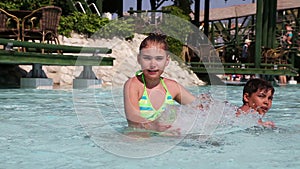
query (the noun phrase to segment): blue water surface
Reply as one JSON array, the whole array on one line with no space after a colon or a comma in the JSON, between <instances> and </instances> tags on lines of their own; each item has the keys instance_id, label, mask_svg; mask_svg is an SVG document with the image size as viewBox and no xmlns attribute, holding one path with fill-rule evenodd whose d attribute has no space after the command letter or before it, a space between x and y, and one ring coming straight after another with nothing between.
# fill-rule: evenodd
<instances>
[{"instance_id":1,"label":"blue water surface","mask_svg":"<svg viewBox=\"0 0 300 169\"><path fill-rule=\"evenodd\" d=\"M191 138L182 141L164 153L146 158L137 158L123 157L105 150L96 142L86 130L78 117L78 111L93 111L98 108L108 124L99 124L99 132L107 131L107 142L113 137L106 127L111 126L117 129L127 126L123 111L122 89L96 89L92 91L54 90L14 89L2 89L0 95L0 168L84 168L117 169L161 168L168 169L181 168L222 169L238 169L242 168L269 169L298 169L300 165L300 89L299 85L291 85L283 87L276 87L272 109L267 114L264 120L273 120L278 127L274 129L266 129L259 127L255 127L214 135L207 141L198 141ZM242 86L228 86L224 92L226 92L226 100L235 105L241 105ZM209 91L209 86L189 88L196 95L200 93ZM86 92L90 92L93 98L85 96ZM99 117L88 117L95 120ZM129 148L124 145L124 149Z\"/></svg>"}]
</instances>

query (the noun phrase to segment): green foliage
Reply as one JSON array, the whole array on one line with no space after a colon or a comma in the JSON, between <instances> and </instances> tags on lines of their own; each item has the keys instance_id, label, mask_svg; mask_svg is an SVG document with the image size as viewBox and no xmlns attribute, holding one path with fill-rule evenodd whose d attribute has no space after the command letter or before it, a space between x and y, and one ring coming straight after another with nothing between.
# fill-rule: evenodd
<instances>
[{"instance_id":1,"label":"green foliage","mask_svg":"<svg viewBox=\"0 0 300 169\"><path fill-rule=\"evenodd\" d=\"M169 14L164 14L164 21L159 27L162 32L167 34L169 36L167 40L169 45L170 51L174 54L178 56L180 56L182 48L183 42L184 44L188 35L192 30L192 29L190 21L189 23L190 17L184 14L183 10L175 6L166 6L168 7L163 7L163 10L167 10L172 12Z\"/></svg>"},{"instance_id":2,"label":"green foliage","mask_svg":"<svg viewBox=\"0 0 300 169\"><path fill-rule=\"evenodd\" d=\"M72 15L66 16L62 16L60 22L58 30L59 34L69 37L70 37L70 33L73 31L77 33L84 34L88 36L89 37L100 29L108 23L110 21L106 18L102 18L95 14L86 14L79 12L76 11L71 14Z\"/></svg>"},{"instance_id":3,"label":"green foliage","mask_svg":"<svg viewBox=\"0 0 300 169\"><path fill-rule=\"evenodd\" d=\"M53 0L1 0L0 4L0 8L2 8L8 10L34 10L39 8L43 6L52 5L54 4Z\"/></svg>"},{"instance_id":4,"label":"green foliage","mask_svg":"<svg viewBox=\"0 0 300 169\"><path fill-rule=\"evenodd\" d=\"M135 30L135 31L140 33L155 32L160 32L163 34L168 35L167 40L169 47L169 51L174 55L171 55L174 60L180 61L180 59L175 56L179 56L181 55L182 47L185 42L189 33L194 31L192 30L192 25L190 21L189 22L190 18L189 16L185 14L183 10L176 6L166 6L162 8L162 9L166 11L170 11L170 13L164 13L162 17L162 22L157 25L147 25L146 22L142 23L142 22L137 25L142 25L140 29L141 30Z\"/></svg>"},{"instance_id":5,"label":"green foliage","mask_svg":"<svg viewBox=\"0 0 300 169\"><path fill-rule=\"evenodd\" d=\"M0 4L0 8L7 10L34 10L44 6L52 5L61 7L63 11L63 15L66 15L72 11L68 5L67 0L1 0Z\"/></svg>"},{"instance_id":6,"label":"green foliage","mask_svg":"<svg viewBox=\"0 0 300 169\"><path fill-rule=\"evenodd\" d=\"M135 27L134 26L134 18L128 17L130 18L121 18L117 20L113 20L108 24L100 30L96 32L95 36L102 38L111 38L115 37L124 38L132 38L133 36Z\"/></svg>"},{"instance_id":7,"label":"green foliage","mask_svg":"<svg viewBox=\"0 0 300 169\"><path fill-rule=\"evenodd\" d=\"M74 19L71 15L69 16L61 16L59 25L58 29L58 33L61 35L68 37L70 37L73 30L74 24Z\"/></svg>"},{"instance_id":8,"label":"green foliage","mask_svg":"<svg viewBox=\"0 0 300 169\"><path fill-rule=\"evenodd\" d=\"M12 3L12 1L5 2L5 1L6 0L0 2L0 8L5 9L3 10L12 9L19 9L17 8L16 8L14 3Z\"/></svg>"},{"instance_id":9,"label":"green foliage","mask_svg":"<svg viewBox=\"0 0 300 169\"><path fill-rule=\"evenodd\" d=\"M191 5L193 2L193 0L171 0L174 2L174 6L175 6L182 10L183 14L188 16L188 15L192 12Z\"/></svg>"},{"instance_id":10,"label":"green foliage","mask_svg":"<svg viewBox=\"0 0 300 169\"><path fill-rule=\"evenodd\" d=\"M68 16L62 16L60 22L58 30L59 34L63 35L67 37L70 37L72 31L73 31L80 34L84 34L88 36L89 37L93 36L93 38L111 38L115 37L124 38L131 38L133 37L134 27L134 19L132 18L127 19L123 18L116 20L109 21L107 18L102 18L95 14L86 14L79 12L78 13L77 11Z\"/></svg>"},{"instance_id":11,"label":"green foliage","mask_svg":"<svg viewBox=\"0 0 300 169\"><path fill-rule=\"evenodd\" d=\"M189 15L184 12L183 10L176 6L166 6L162 8L163 10L170 11L170 14L174 15L181 18L185 20L189 20L191 19Z\"/></svg>"},{"instance_id":12,"label":"green foliage","mask_svg":"<svg viewBox=\"0 0 300 169\"><path fill-rule=\"evenodd\" d=\"M177 56L175 59L175 60L179 60L177 59L178 57L178 56L182 55L181 54L183 43L177 39L170 37L168 37L167 40L168 46L169 44L169 49L171 53ZM172 57L174 58L174 56Z\"/></svg>"}]
</instances>

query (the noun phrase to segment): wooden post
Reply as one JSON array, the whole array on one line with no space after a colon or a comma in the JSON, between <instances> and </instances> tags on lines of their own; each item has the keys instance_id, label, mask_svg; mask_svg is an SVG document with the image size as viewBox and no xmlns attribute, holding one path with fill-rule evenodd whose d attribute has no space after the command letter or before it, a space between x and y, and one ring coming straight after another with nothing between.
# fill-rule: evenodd
<instances>
[{"instance_id":1,"label":"wooden post","mask_svg":"<svg viewBox=\"0 0 300 169\"><path fill-rule=\"evenodd\" d=\"M210 40L213 46L215 45L215 38L214 40L215 36L214 25L214 21L212 21L211 24L211 29Z\"/></svg>"},{"instance_id":2,"label":"wooden post","mask_svg":"<svg viewBox=\"0 0 300 169\"><path fill-rule=\"evenodd\" d=\"M142 0L137 0L137 11L141 11L142 9ZM141 13L137 13L137 16L140 17L141 15Z\"/></svg>"},{"instance_id":3,"label":"wooden post","mask_svg":"<svg viewBox=\"0 0 300 169\"><path fill-rule=\"evenodd\" d=\"M263 32L261 37L262 41L262 46L267 47L269 47L267 43L268 39L268 32L269 20L269 16L268 14L270 10L269 8L270 8L269 4L269 0L261 0L262 2L262 19L263 17L262 22L262 32Z\"/></svg>"},{"instance_id":4,"label":"wooden post","mask_svg":"<svg viewBox=\"0 0 300 169\"><path fill-rule=\"evenodd\" d=\"M208 38L209 30L209 12L210 14L209 9L210 7L209 0L205 0L205 4L204 15L204 33Z\"/></svg>"},{"instance_id":5,"label":"wooden post","mask_svg":"<svg viewBox=\"0 0 300 169\"><path fill-rule=\"evenodd\" d=\"M269 22L268 40L268 44L270 48L275 48L276 34L276 23L277 15L276 17L277 7L277 0L269 0L270 4Z\"/></svg>"},{"instance_id":6,"label":"wooden post","mask_svg":"<svg viewBox=\"0 0 300 169\"><path fill-rule=\"evenodd\" d=\"M256 19L255 42L255 68L260 68L261 60L261 53L262 35L262 31L263 13L263 0L260 0L256 2Z\"/></svg>"},{"instance_id":7,"label":"wooden post","mask_svg":"<svg viewBox=\"0 0 300 169\"><path fill-rule=\"evenodd\" d=\"M198 27L200 26L200 0L195 0L195 4L194 9L195 13L194 20L194 25Z\"/></svg>"},{"instance_id":8,"label":"wooden post","mask_svg":"<svg viewBox=\"0 0 300 169\"><path fill-rule=\"evenodd\" d=\"M236 42L235 42L238 47L239 43L240 39L238 35L239 35L239 22L237 16L235 19L235 36ZM236 57L238 57L237 55Z\"/></svg>"}]
</instances>

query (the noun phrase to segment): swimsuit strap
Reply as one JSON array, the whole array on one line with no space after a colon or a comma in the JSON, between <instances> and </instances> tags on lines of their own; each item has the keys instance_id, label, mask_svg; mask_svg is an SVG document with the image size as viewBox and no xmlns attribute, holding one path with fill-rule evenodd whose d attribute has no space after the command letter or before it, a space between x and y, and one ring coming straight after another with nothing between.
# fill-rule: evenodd
<instances>
[{"instance_id":1,"label":"swimsuit strap","mask_svg":"<svg viewBox=\"0 0 300 169\"><path fill-rule=\"evenodd\" d=\"M144 85L144 89L146 89L146 84L144 75L142 71L140 71L142 70L138 71L137 70L136 75L141 75L142 76L142 80ZM165 83L164 82L163 78L160 77L160 82L163 86L166 91L166 95L169 94L170 94Z\"/></svg>"},{"instance_id":2,"label":"swimsuit strap","mask_svg":"<svg viewBox=\"0 0 300 169\"><path fill-rule=\"evenodd\" d=\"M141 116L149 120L155 120L159 115L160 117L160 113L165 110L166 106L166 104L171 105L175 104L171 94L169 92L165 83L164 82L163 78L160 78L160 82L161 82L166 92L165 100L163 105L157 110L154 109L148 96L144 74L139 71L135 74L137 75L141 75L142 76L142 80L144 85L144 89L142 97L139 101Z\"/></svg>"}]
</instances>

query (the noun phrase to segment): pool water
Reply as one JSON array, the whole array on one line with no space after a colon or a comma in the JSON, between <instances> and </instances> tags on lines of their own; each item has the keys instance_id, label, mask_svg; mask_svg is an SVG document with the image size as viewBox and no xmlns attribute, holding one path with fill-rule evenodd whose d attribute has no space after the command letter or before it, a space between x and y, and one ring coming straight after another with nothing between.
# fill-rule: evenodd
<instances>
[{"instance_id":1,"label":"pool water","mask_svg":"<svg viewBox=\"0 0 300 169\"><path fill-rule=\"evenodd\" d=\"M158 137L152 140L130 141L137 146L145 145L148 149L140 149L141 154L149 152L149 157L138 158L137 147L133 147L125 141L119 132L127 125L123 115L122 89L96 89L92 91L78 90L46 90L24 89L2 89L0 95L0 168L84 168L117 169L164 168L168 169L181 168L222 169L236 169L240 168L271 169L275 168L296 169L300 168L300 85L282 87L276 87L273 106L264 119L274 121L278 127L273 130L259 127L252 127L236 130L230 130L224 129L222 133L213 134L207 139L189 138L181 139L166 137ZM235 105L241 105L242 86L227 86L226 91L226 100ZM189 89L195 94L204 93L210 90L208 86ZM157 148L156 144L165 149L160 152L150 152ZM129 156L125 155L127 151Z\"/></svg>"}]
</instances>

